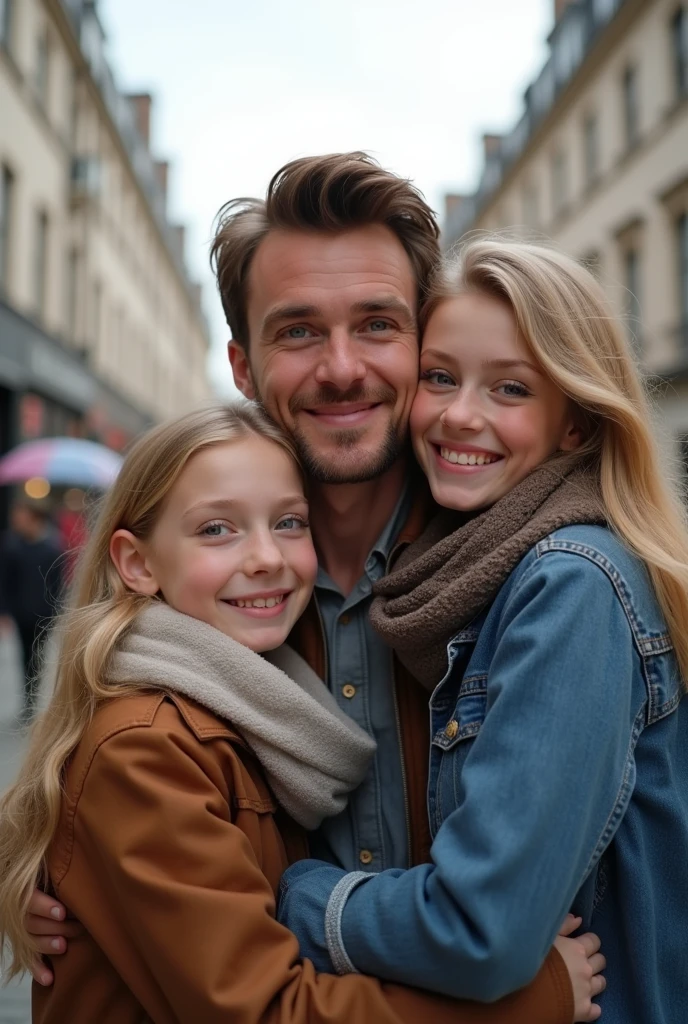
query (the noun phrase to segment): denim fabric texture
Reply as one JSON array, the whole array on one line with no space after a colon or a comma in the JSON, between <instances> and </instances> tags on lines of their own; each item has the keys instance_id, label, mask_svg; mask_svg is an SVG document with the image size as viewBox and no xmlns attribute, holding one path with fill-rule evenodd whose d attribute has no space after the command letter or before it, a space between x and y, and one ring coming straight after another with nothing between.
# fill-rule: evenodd
<instances>
[{"instance_id":1,"label":"denim fabric texture","mask_svg":"<svg viewBox=\"0 0 688 1024\"><path fill-rule=\"evenodd\" d=\"M432 738L428 808L433 835L432 863L405 871L385 870L352 890L343 908L337 904L343 951L359 971L453 995L490 1001L529 982L536 974L568 909L583 915L583 928L598 931L607 960L608 988L600 999L606 1024L675 1024L688 1019L688 973L685 969L686 914L688 901L688 708L668 634L644 567L603 527L577 526L561 529L537 544L513 571L490 608L454 637L448 647L449 669L430 700ZM280 917L315 954L318 969L332 969L324 923L331 895L343 875L321 866L316 897L304 904L298 895L310 887L307 869L289 885L289 911Z\"/></svg>"}]
</instances>

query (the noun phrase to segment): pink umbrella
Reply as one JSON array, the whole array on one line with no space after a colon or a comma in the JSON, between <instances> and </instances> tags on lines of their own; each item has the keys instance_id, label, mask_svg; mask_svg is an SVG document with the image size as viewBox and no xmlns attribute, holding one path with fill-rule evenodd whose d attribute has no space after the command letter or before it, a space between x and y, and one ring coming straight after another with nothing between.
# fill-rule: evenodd
<instances>
[{"instance_id":1,"label":"pink umbrella","mask_svg":"<svg viewBox=\"0 0 688 1024\"><path fill-rule=\"evenodd\" d=\"M116 477L122 462L121 456L104 446L88 440L66 437L58 437L25 442L0 458L0 484L23 482L34 477L40 477L55 485L76 486L86 488L92 487L104 489L111 485Z\"/></svg>"}]
</instances>

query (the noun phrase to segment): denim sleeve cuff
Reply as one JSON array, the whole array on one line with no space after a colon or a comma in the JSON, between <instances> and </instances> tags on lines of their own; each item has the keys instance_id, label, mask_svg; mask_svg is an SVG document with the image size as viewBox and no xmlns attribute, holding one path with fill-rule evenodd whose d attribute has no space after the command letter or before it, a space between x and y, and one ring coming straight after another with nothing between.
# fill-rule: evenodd
<instances>
[{"instance_id":1,"label":"denim sleeve cuff","mask_svg":"<svg viewBox=\"0 0 688 1024\"><path fill-rule=\"evenodd\" d=\"M328 950L334 971L339 975L351 973L359 973L348 955L344 946L342 934L342 917L347 900L356 887L375 876L374 873L356 871L342 877L332 891L327 905L325 919L325 935Z\"/></svg>"}]
</instances>

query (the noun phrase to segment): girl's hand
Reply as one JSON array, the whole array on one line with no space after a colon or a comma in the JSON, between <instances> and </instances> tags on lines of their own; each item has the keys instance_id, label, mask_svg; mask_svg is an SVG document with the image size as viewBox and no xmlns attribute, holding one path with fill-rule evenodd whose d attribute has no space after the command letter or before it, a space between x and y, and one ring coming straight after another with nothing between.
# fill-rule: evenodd
<instances>
[{"instance_id":1,"label":"girl's hand","mask_svg":"<svg viewBox=\"0 0 688 1024\"><path fill-rule=\"evenodd\" d=\"M572 983L574 999L574 1022L592 1022L598 1020L602 1012L600 1007L592 1002L593 998L600 994L607 985L600 972L604 970L606 963L605 957L599 952L601 944L599 937L590 932L574 938L568 937L582 924L582 919L569 914L563 924L554 944L565 963Z\"/></svg>"},{"instance_id":2,"label":"girl's hand","mask_svg":"<svg viewBox=\"0 0 688 1024\"><path fill-rule=\"evenodd\" d=\"M31 973L37 983L44 986L50 985L53 980L53 973L42 960L40 954L53 956L65 953L67 946L67 939L80 935L83 930L77 921L67 919L66 909L63 905L38 889L35 889L30 899L25 922L27 930L35 941L39 951Z\"/></svg>"}]
</instances>

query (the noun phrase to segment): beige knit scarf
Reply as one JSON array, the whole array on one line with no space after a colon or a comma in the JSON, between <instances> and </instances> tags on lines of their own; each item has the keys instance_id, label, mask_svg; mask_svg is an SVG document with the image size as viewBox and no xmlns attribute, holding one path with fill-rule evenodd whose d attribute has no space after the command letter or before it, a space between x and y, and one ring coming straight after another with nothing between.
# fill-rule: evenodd
<instances>
[{"instance_id":1,"label":"beige knit scarf","mask_svg":"<svg viewBox=\"0 0 688 1024\"><path fill-rule=\"evenodd\" d=\"M182 614L160 600L144 608L114 652L107 676L115 683L131 682L147 687L185 694L233 725L259 759L277 800L298 823L311 830L319 826L324 818L338 814L345 808L348 795L363 779L375 750L375 742L340 709L325 685L296 652L285 645L262 657L208 624Z\"/></svg>"},{"instance_id":2,"label":"beige knit scarf","mask_svg":"<svg viewBox=\"0 0 688 1024\"><path fill-rule=\"evenodd\" d=\"M392 573L374 585L376 596L370 612L371 623L412 674L428 689L433 689L447 671L447 646L452 637L492 602L503 583L529 549L554 530L572 524L604 524L605 518L596 475L581 466L580 460L567 456L556 456L538 468L489 509L459 527L457 512L440 511L417 541L401 554Z\"/></svg>"}]
</instances>

